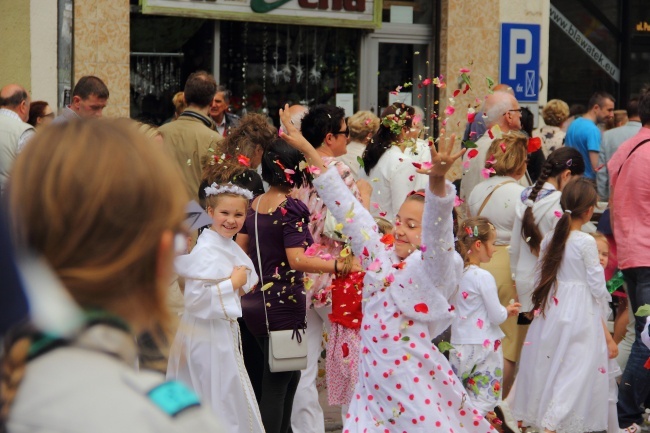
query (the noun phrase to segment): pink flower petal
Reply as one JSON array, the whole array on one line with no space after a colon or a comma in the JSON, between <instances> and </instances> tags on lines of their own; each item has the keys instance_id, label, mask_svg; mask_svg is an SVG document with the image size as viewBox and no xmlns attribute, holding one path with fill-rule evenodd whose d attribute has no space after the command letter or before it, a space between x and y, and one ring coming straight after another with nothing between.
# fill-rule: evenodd
<instances>
[{"instance_id":1,"label":"pink flower petal","mask_svg":"<svg viewBox=\"0 0 650 433\"><path fill-rule=\"evenodd\" d=\"M455 110L456 109L452 106L451 105L447 106L445 110L445 114L449 115L450 116L454 114Z\"/></svg>"},{"instance_id":2,"label":"pink flower petal","mask_svg":"<svg viewBox=\"0 0 650 433\"><path fill-rule=\"evenodd\" d=\"M477 319L477 323L476 323L478 328L483 330L484 322L481 318Z\"/></svg>"}]
</instances>

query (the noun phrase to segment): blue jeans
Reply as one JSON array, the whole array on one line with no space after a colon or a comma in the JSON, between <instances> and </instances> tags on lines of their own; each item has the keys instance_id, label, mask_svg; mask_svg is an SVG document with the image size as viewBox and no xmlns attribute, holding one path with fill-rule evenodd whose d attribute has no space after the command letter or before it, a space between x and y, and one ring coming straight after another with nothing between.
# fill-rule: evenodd
<instances>
[{"instance_id":1,"label":"blue jeans","mask_svg":"<svg viewBox=\"0 0 650 433\"><path fill-rule=\"evenodd\" d=\"M626 429L633 423L641 424L642 420L643 407L650 407L647 403L650 402L650 371L643 366L650 357L650 350L642 342L640 336L645 324L645 317L635 317L635 338L628 361L619 386L619 393L617 406L619 426ZM645 304L650 304L650 267L641 267L622 270L627 284L630 306L635 313L639 307Z\"/></svg>"}]
</instances>

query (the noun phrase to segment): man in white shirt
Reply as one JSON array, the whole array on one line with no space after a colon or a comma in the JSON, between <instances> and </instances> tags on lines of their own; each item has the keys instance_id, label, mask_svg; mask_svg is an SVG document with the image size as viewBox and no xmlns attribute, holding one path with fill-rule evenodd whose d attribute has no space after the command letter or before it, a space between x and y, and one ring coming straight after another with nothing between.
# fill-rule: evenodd
<instances>
[{"instance_id":1,"label":"man in white shirt","mask_svg":"<svg viewBox=\"0 0 650 433\"><path fill-rule=\"evenodd\" d=\"M486 154L488 149L494 138L490 138L489 130L498 126L503 134L513 130L518 132L521 128L521 109L517 100L511 93L503 91L497 91L487 97L484 106L485 120L488 130L476 143L478 154L470 158L472 148L463 157L463 175L460 188L460 199L466 201L474 187L485 179L482 174L482 169L485 169Z\"/></svg>"},{"instance_id":2,"label":"man in white shirt","mask_svg":"<svg viewBox=\"0 0 650 433\"><path fill-rule=\"evenodd\" d=\"M24 147L35 131L33 127L25 122L28 120L31 99L29 93L21 86L17 84L10 84L0 89L0 192L2 191L9 177L9 173L14 161L18 154Z\"/></svg>"}]
</instances>

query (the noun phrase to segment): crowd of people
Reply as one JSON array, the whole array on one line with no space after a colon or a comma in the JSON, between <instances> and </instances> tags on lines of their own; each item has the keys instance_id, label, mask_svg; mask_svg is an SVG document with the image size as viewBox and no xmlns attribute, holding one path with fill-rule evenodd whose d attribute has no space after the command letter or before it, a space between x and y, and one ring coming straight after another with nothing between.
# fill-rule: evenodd
<instances>
[{"instance_id":1,"label":"crowd of people","mask_svg":"<svg viewBox=\"0 0 650 433\"><path fill-rule=\"evenodd\" d=\"M0 431L211 431L263 433L325 433L317 385L319 362L324 362L329 405L341 406L342 432L520 432L524 431L638 433L650 395L649 334L646 317L633 314L650 301L650 242L642 216L650 212L647 161L650 156L650 91L629 100L624 121L613 126L615 99L598 91L581 110L554 98L542 109L543 126L534 130L532 113L520 106L509 86L496 85L484 99L461 139L452 134L427 138L423 110L396 101L378 115L362 110L347 118L344 109L328 105L282 107L279 129L264 115L250 114L240 118L228 112L230 92L206 72L194 72L174 99L175 117L160 127L125 119L99 119L109 100L109 88L96 76L81 77L73 89L71 102L57 117L45 101L31 101L26 89L13 83L0 89L0 185L3 202L0 239L9 254L3 259L2 329L4 344L0 374ZM459 189L448 179L453 166L462 167Z\"/></svg>"}]
</instances>

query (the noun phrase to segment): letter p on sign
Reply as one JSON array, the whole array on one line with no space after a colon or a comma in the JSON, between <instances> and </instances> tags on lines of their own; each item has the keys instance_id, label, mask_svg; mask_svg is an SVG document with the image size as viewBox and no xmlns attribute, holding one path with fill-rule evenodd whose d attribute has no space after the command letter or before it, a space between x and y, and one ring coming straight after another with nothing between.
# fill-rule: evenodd
<instances>
[{"instance_id":1,"label":"letter p on sign","mask_svg":"<svg viewBox=\"0 0 650 433\"><path fill-rule=\"evenodd\" d=\"M532 56L532 44L533 38L531 32L525 29L512 29L510 33L510 64L508 76L509 79L513 80L517 78L517 65L527 65L530 63Z\"/></svg>"},{"instance_id":2,"label":"letter p on sign","mask_svg":"<svg viewBox=\"0 0 650 433\"><path fill-rule=\"evenodd\" d=\"M535 24L501 23L501 36L500 83L509 85L515 91L515 96L519 102L534 102L538 101L539 79L540 47L540 25Z\"/></svg>"}]
</instances>

